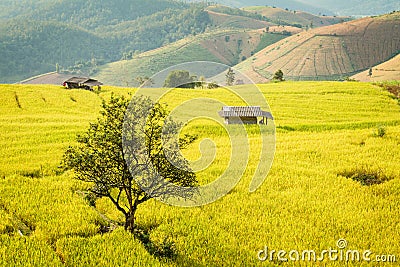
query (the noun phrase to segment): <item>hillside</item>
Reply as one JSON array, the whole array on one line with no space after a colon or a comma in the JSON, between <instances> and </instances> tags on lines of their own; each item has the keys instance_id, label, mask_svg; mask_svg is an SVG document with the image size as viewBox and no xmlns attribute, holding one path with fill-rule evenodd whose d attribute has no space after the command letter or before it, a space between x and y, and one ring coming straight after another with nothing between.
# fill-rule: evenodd
<instances>
[{"instance_id":1,"label":"hillside","mask_svg":"<svg viewBox=\"0 0 400 267\"><path fill-rule=\"evenodd\" d=\"M36 1L22 0L15 1L13 0L2 0L0 6L7 8L7 13L3 11L0 12L0 17L7 18L23 17L28 19L44 21L52 20L67 23L72 23L78 26L88 29L94 29L100 26L114 24L124 21L134 20L140 17L144 17L167 9L183 9L188 6L181 2L166 0L149 0L145 1L135 0L117 0L112 2L101 0L88 0L84 1L80 0L71 1L65 0L40 0Z\"/></svg>"},{"instance_id":2,"label":"hillside","mask_svg":"<svg viewBox=\"0 0 400 267\"><path fill-rule=\"evenodd\" d=\"M389 60L376 66L372 67L372 74L370 77L370 71L368 70L365 71L357 74L351 77L353 79L358 80L356 81L368 82L385 81L400 80L400 54Z\"/></svg>"},{"instance_id":3,"label":"hillside","mask_svg":"<svg viewBox=\"0 0 400 267\"><path fill-rule=\"evenodd\" d=\"M305 1L303 2L295 0L217 0L213 2L227 6L239 8L250 6L272 6L279 7L283 9L287 8L291 10L300 10L314 14L319 14L334 15L334 13L327 8L323 7L320 3L313 5L310 4ZM188 0L191 2L200 2L203 0Z\"/></svg>"},{"instance_id":4,"label":"hillside","mask_svg":"<svg viewBox=\"0 0 400 267\"><path fill-rule=\"evenodd\" d=\"M126 94L133 89L105 87L101 95L81 90L65 90L58 86L0 85L0 148L0 262L5 266L158 266L262 266L276 265L277 259L261 261L257 258L257 252L267 247L272 250L315 250L317 255L324 250L337 247L338 238L345 239L350 249L371 250L376 255L400 255L398 230L400 202L400 172L398 165L400 158L400 106L380 87L363 83L314 82L288 82L284 83L260 85L260 90L267 99L275 118L277 140L274 163L262 186L255 192L249 194L249 186L258 163L263 144L259 132L252 126L246 126L249 148L248 165L238 184L228 195L214 203L196 208L184 208L174 207L151 200L140 205L136 216L138 225L149 237L144 241L124 231L123 226L117 225L115 231L109 228L110 222L119 223L124 219L107 199L96 199L94 207L84 193L90 186L74 179L72 172L63 172L58 167L65 149L74 144L76 135L83 133L98 116L102 99L108 99L111 93ZM212 140L216 149L215 157L206 169L197 173L199 180L212 180L218 178L234 160L229 149L234 139L228 135L220 118L220 124L199 118L186 127L185 131L198 135L199 140L185 151L185 156L191 159L198 159L204 151L199 149L201 140ZM200 113L220 110L220 104L210 106L210 98L236 105L242 101L232 92L226 89L211 90L172 90L162 98L172 108L192 99L203 102L195 107ZM382 179L383 183L368 186L346 177L346 173L360 175L364 172ZM149 245L174 248L175 258L159 258L149 249ZM342 267L343 261L330 261L326 258L322 265L329 267ZM384 127L385 136L376 137L377 126ZM233 163L233 174L240 173L242 166ZM346 261L347 266L360 266L360 261ZM246 87L237 87L236 92L247 93ZM312 258L304 266L316 265ZM183 105L184 110L193 110L193 106ZM396 266L392 257L387 266Z\"/></svg>"},{"instance_id":5,"label":"hillside","mask_svg":"<svg viewBox=\"0 0 400 267\"><path fill-rule=\"evenodd\" d=\"M397 0L217 0L213 2L235 7L260 6L273 6L291 10L301 11L305 11L313 14L333 16L333 15L348 16L359 16L382 15L396 10L400 10L400 2Z\"/></svg>"},{"instance_id":6,"label":"hillside","mask_svg":"<svg viewBox=\"0 0 400 267\"><path fill-rule=\"evenodd\" d=\"M125 86L137 86L136 78L141 77L149 77L162 70L173 65L197 60L202 61L214 61L232 66L247 59L259 51L272 44L291 35L299 34L302 30L298 27L308 26L306 18L312 18L319 21L315 27L326 24L338 23L343 20L348 18L322 17L314 16L308 13L300 12L299 14L275 8L274 11L285 13L286 19L284 22L278 15L268 14L256 14L253 10L269 10L273 8L250 8L253 12L221 6L209 6L206 10L213 26L219 29L203 34L187 38L178 42L141 54L137 54L128 59L111 63L100 67L98 72L95 74L97 78L107 84ZM298 21L299 17L304 20Z\"/></svg>"},{"instance_id":7,"label":"hillside","mask_svg":"<svg viewBox=\"0 0 400 267\"><path fill-rule=\"evenodd\" d=\"M305 11L297 11L299 10L291 11L287 10L276 7L262 6L255 6L251 7L244 7L243 10L264 16L265 17L277 24L286 25L296 26L302 28L314 28L327 26L347 21L352 19L349 17L325 16L319 16L304 12Z\"/></svg>"},{"instance_id":8,"label":"hillside","mask_svg":"<svg viewBox=\"0 0 400 267\"><path fill-rule=\"evenodd\" d=\"M188 37L216 30L235 29L267 29L272 33L283 32L288 35L299 32L299 27L307 27L307 22L298 20L299 15L289 12L284 20L271 14L271 18L243 10L220 6L209 6L203 3L193 4L188 4L181 1L163 0L140 1L119 0L113 3L103 0L98 1L94 0L86 1L81 0L71 1L64 0L18 1L7 0L0 4L8 13L0 13L0 55L3 59L0 64L0 83L12 83L44 73L55 71L57 65L60 70L87 76L93 75L101 65L123 59L131 59L138 54L155 49ZM249 46L244 53L233 52L228 60L222 59L220 61L235 64L259 50ZM310 14L302 13L306 16L318 18ZM324 22L326 18L321 17Z\"/></svg>"},{"instance_id":9,"label":"hillside","mask_svg":"<svg viewBox=\"0 0 400 267\"><path fill-rule=\"evenodd\" d=\"M188 5L181 2L159 0L145 1L135 1L119 0L118 5L112 4L108 1L56 1L36 3L37 9L25 11L11 19L5 20L0 20L0 43L2 60L0 64L0 83L9 82L15 82L42 73L54 71L57 63L61 69L70 69L76 72L80 71L87 75L96 70L97 66L109 62L118 60L128 55L150 50L181 39L187 36L204 32L211 22L203 5ZM66 10L75 10L67 13Z\"/></svg>"},{"instance_id":10,"label":"hillside","mask_svg":"<svg viewBox=\"0 0 400 267\"><path fill-rule=\"evenodd\" d=\"M400 12L390 14L373 18L369 17L349 22L310 30L290 37L266 48L244 62L240 63L237 67L256 81L261 82L269 80L277 70L281 69L288 80L335 80L344 79L366 69L388 60L397 54L400 49L400 16Z\"/></svg>"},{"instance_id":11,"label":"hillside","mask_svg":"<svg viewBox=\"0 0 400 267\"><path fill-rule=\"evenodd\" d=\"M251 16L251 13L243 13L239 12L237 15L232 12L225 12L228 10L235 10L230 8L228 9L224 7L221 11L222 6L217 8L218 7L207 8L207 11L212 22L216 27L221 28L232 28L255 29L259 29L268 27L276 24L270 22L256 16Z\"/></svg>"},{"instance_id":12,"label":"hillside","mask_svg":"<svg viewBox=\"0 0 400 267\"><path fill-rule=\"evenodd\" d=\"M0 20L4 20L16 17L17 16L24 14L26 14L35 9L39 8L44 5L55 1L53 0L35 0L37 1L21 0L17 1L13 0L4 0L0 2Z\"/></svg>"},{"instance_id":13,"label":"hillside","mask_svg":"<svg viewBox=\"0 0 400 267\"><path fill-rule=\"evenodd\" d=\"M136 55L131 59L114 62L101 66L95 75L97 79L106 84L124 86L139 86L135 78L142 77L149 77L166 68L182 63L196 61L212 61L221 63L232 66L248 58L265 47L287 37L287 35L280 32L285 31L299 31L288 27L277 27L271 26L277 31L274 33L266 33L265 30L244 30L240 29L222 30L218 30L193 37L189 37L175 43L150 51Z\"/></svg>"},{"instance_id":14,"label":"hillside","mask_svg":"<svg viewBox=\"0 0 400 267\"><path fill-rule=\"evenodd\" d=\"M63 66L73 66L78 61L87 62L91 62L93 57L97 58L97 62L93 62L93 68L110 58L107 55L105 48L112 44L109 40L80 28L63 24L56 22L43 22L24 20L12 20L0 24L0 59L0 83L10 83L19 81L29 77L41 74L50 71L55 71L57 62Z\"/></svg>"},{"instance_id":15,"label":"hillside","mask_svg":"<svg viewBox=\"0 0 400 267\"><path fill-rule=\"evenodd\" d=\"M315 15L302 11L294 11L282 9L277 7L261 6L252 6L246 7L239 9L232 8L225 6L217 5L215 6L210 6L205 9L212 13L216 13L221 14L230 15L233 17L238 16L242 17L247 17L252 19L272 23L276 25L289 26L293 26L299 28L306 28L321 27L336 24L353 19L349 17L325 16L327 15L319 16ZM269 25L265 23L264 27Z\"/></svg>"},{"instance_id":16,"label":"hillside","mask_svg":"<svg viewBox=\"0 0 400 267\"><path fill-rule=\"evenodd\" d=\"M391 12L395 10L400 10L400 2L397 0L335 0L297 0L300 2L318 7L323 7L328 9L334 12L338 15L359 16L380 15Z\"/></svg>"}]
</instances>

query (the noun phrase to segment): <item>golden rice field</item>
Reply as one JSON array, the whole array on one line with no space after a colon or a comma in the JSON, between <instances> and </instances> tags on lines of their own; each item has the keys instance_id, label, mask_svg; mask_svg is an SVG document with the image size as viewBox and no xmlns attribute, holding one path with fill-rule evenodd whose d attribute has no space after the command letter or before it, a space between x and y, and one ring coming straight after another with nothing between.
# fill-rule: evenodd
<instances>
[{"instance_id":1,"label":"golden rice field","mask_svg":"<svg viewBox=\"0 0 400 267\"><path fill-rule=\"evenodd\" d=\"M56 86L0 85L0 266L398 266L400 259L400 104L380 87L364 83L312 82L285 82L259 86L268 101L275 118L277 144L274 163L263 185L253 194L248 189L257 161L260 144L257 132L248 127L251 153L246 171L238 186L225 197L207 206L192 208L171 207L156 201L148 201L138 208L137 221L140 226L150 228L150 239L155 243L161 243L165 240L173 241L178 256L174 260L158 259L149 254L141 242L120 227L110 233L100 234L100 228L107 224L105 216L116 221L124 219L106 199L98 200L95 208L89 206L81 192L90 186L73 179L73 173L63 173L57 168L65 149L74 143L76 134L83 133L91 122L98 116L101 100L110 96L111 92L126 95L134 89L106 87L99 95L84 91L68 91ZM223 173L229 160L229 137L217 125L199 120L188 125L186 130L198 135L200 139L184 153L189 159L199 158L199 142L209 137L222 152L217 152L215 162L198 174L199 180L208 182ZM211 90L174 90L161 99L172 108L189 98L210 97L240 104L223 89ZM348 172L364 170L378 174L386 182L376 185L366 186L340 175ZM345 256L348 250L361 252L361 261L340 261L340 253ZM325 256L323 260L302 258L302 251L315 250L317 258ZM269 253L275 249L272 259L258 260L267 245ZM326 250L338 250L338 260L330 260ZM278 261L278 250L285 250L288 262ZM346 239L347 247L341 250L337 246L338 239ZM369 250L370 262L362 260L362 253ZM300 253L298 262L294 254L289 252L295 250ZM378 128L386 130L381 138L378 134ZM195 106L200 112L208 106ZM245 86L237 89L247 94ZM377 263L378 258L389 262Z\"/></svg>"}]
</instances>

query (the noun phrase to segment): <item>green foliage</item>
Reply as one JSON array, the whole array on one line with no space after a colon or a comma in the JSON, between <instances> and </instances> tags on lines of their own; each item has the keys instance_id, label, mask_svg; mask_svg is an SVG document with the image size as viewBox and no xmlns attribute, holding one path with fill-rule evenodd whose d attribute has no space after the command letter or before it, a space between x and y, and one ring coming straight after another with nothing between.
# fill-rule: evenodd
<instances>
[{"instance_id":1,"label":"green foliage","mask_svg":"<svg viewBox=\"0 0 400 267\"><path fill-rule=\"evenodd\" d=\"M187 36L204 32L211 22L202 5L195 4L189 5L173 1L156 0L146 1L133 1L121 0L116 3L111 3L107 1L83 1L62 1L56 2L50 7L44 6L17 18L4 21L0 21L0 57L3 59L0 64L0 82L16 82L35 75L54 71L58 62L60 71L67 71L89 75L97 71L97 66L109 62L118 60L126 54L151 50L181 39ZM68 12L71 10L79 10L79 12Z\"/></svg>"},{"instance_id":2,"label":"green foliage","mask_svg":"<svg viewBox=\"0 0 400 267\"><path fill-rule=\"evenodd\" d=\"M111 3L103 0L89 0L85 1L77 0L73 1L63 0L59 1L55 0L49 0L41 1L41 3L37 4L23 0L26 8L21 8L20 15L24 15L26 18L43 21L57 21L76 25L86 29L91 30L108 25L117 24L123 21L129 21L139 19L137 18L148 16L167 9L184 9L190 6L176 1L164 0L149 0L145 1L137 0L117 0ZM36 8L29 8L33 6Z\"/></svg>"},{"instance_id":3,"label":"green foliage","mask_svg":"<svg viewBox=\"0 0 400 267\"><path fill-rule=\"evenodd\" d=\"M139 76L135 78L135 81L138 83L139 87L152 85L153 83L152 79L146 76L144 77Z\"/></svg>"},{"instance_id":4,"label":"green foliage","mask_svg":"<svg viewBox=\"0 0 400 267\"><path fill-rule=\"evenodd\" d=\"M268 46L277 42L287 37L282 34L268 33L268 32L262 34L260 43L259 44L255 50L254 53L256 53L262 50Z\"/></svg>"},{"instance_id":5,"label":"green foliage","mask_svg":"<svg viewBox=\"0 0 400 267\"><path fill-rule=\"evenodd\" d=\"M234 84L236 77L235 79L235 74L232 68L229 68L225 76L226 79L226 83L228 86L232 86Z\"/></svg>"},{"instance_id":6,"label":"green foliage","mask_svg":"<svg viewBox=\"0 0 400 267\"><path fill-rule=\"evenodd\" d=\"M139 205L155 197L166 197L175 193L173 192L164 193L169 189L160 182L156 183L158 191L146 192L139 186L136 176L141 177L141 182L151 180L152 184L156 182L158 178L150 170L153 166L162 178L174 184L192 188L197 183L195 174L188 169L187 162L178 156L169 154L168 156L173 158L175 163L179 162L179 167L172 164L167 158L165 150L166 135L163 126L173 133L179 129L179 125L168 119L168 113L163 105L153 103L150 99L141 97L135 98L131 102L128 98L111 95L109 102L103 101L101 114L96 123L92 123L86 133L78 138L78 146L68 148L63 158L63 166L68 169L73 169L77 180L93 184L91 190L96 196L109 198L115 206L125 217L125 229L132 232L136 229L135 214ZM178 141L182 149L193 142L196 138L186 135ZM167 150L171 153L179 153L172 150ZM189 197L184 195L178 195L182 197ZM124 123L129 125L124 128ZM147 173L152 173L148 178Z\"/></svg>"},{"instance_id":7,"label":"green foliage","mask_svg":"<svg viewBox=\"0 0 400 267\"><path fill-rule=\"evenodd\" d=\"M279 70L277 71L276 71L273 77L273 80L278 81L284 81L284 75L282 71L283 70Z\"/></svg>"},{"instance_id":8,"label":"green foliage","mask_svg":"<svg viewBox=\"0 0 400 267\"><path fill-rule=\"evenodd\" d=\"M171 88L195 88L195 77L191 76L189 72L190 71L180 70L175 70L170 72L166 79L164 83L164 87Z\"/></svg>"},{"instance_id":9,"label":"green foliage","mask_svg":"<svg viewBox=\"0 0 400 267\"><path fill-rule=\"evenodd\" d=\"M208 83L207 88L210 89L216 89L220 87L217 83L213 82L209 82L211 83Z\"/></svg>"},{"instance_id":10,"label":"green foliage","mask_svg":"<svg viewBox=\"0 0 400 267\"><path fill-rule=\"evenodd\" d=\"M379 126L376 131L375 136L377 137L381 137L381 138L385 136L386 134L386 127L382 126Z\"/></svg>"},{"instance_id":11,"label":"green foliage","mask_svg":"<svg viewBox=\"0 0 400 267\"><path fill-rule=\"evenodd\" d=\"M151 50L179 40L191 35L203 33L211 23L209 16L201 7L194 6L186 9L167 9L145 17L142 17L132 21L127 21L114 25L107 25L97 30L101 35L111 39L115 39L117 42L114 46L119 47L121 56L125 52L133 52L137 51L141 52ZM132 34L132 29L135 29L134 34Z\"/></svg>"}]
</instances>

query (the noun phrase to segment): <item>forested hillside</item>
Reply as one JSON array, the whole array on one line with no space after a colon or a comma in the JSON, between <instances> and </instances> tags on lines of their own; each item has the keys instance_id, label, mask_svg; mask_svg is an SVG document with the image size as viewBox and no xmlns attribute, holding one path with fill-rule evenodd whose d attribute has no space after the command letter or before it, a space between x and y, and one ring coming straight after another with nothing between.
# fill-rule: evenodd
<instances>
[{"instance_id":1,"label":"forested hillside","mask_svg":"<svg viewBox=\"0 0 400 267\"><path fill-rule=\"evenodd\" d=\"M185 8L188 6L182 2L170 0L148 0L144 1L138 0L121 0L109 1L99 0L101 1L91 0L84 1L78 0L71 1L65 0L38 0L34 1L26 0L2 0L0 4L1 9L0 14L0 18L11 18L21 16L28 18L33 18L37 20L54 20L72 23L91 28L94 28L99 25L110 24L125 20L133 20L139 17L146 16L170 8Z\"/></svg>"},{"instance_id":2,"label":"forested hillside","mask_svg":"<svg viewBox=\"0 0 400 267\"><path fill-rule=\"evenodd\" d=\"M44 4L39 8L28 13L25 17L37 20L55 20L80 26L87 29L95 29L107 25L114 25L126 21L134 20L141 17L145 17L164 10L169 9L180 10L187 9L189 6L181 2L166 0L148 0L144 1L140 0L115 0L111 1L99 0L84 0L71 1L63 0L61 1L48 1L48 4Z\"/></svg>"},{"instance_id":3,"label":"forested hillside","mask_svg":"<svg viewBox=\"0 0 400 267\"><path fill-rule=\"evenodd\" d=\"M175 1L154 0L148 1L137 1L119 0L118 2L100 1L54 1L50 1L36 3L26 2L27 7L38 7L32 11L28 11L11 19L1 19L0 24L0 55L2 59L0 63L0 82L15 82L34 75L55 70L58 63L61 69L89 74L95 71L98 65L128 57L136 53L150 50L181 39L187 36L202 33L210 26L211 22L203 4L190 5ZM16 10L20 10L23 6L15 5ZM12 1L0 5L4 6Z\"/></svg>"},{"instance_id":4,"label":"forested hillside","mask_svg":"<svg viewBox=\"0 0 400 267\"><path fill-rule=\"evenodd\" d=\"M108 58L106 47L112 43L108 40L98 36L80 28L54 22L41 22L26 20L15 20L0 24L0 60L0 72L1 82L10 82L17 81L22 78L42 73L47 71L56 69L56 63L61 63L65 66L74 65L79 60L90 61L92 54L93 58L98 57L98 63L93 62L93 64L97 64Z\"/></svg>"}]
</instances>

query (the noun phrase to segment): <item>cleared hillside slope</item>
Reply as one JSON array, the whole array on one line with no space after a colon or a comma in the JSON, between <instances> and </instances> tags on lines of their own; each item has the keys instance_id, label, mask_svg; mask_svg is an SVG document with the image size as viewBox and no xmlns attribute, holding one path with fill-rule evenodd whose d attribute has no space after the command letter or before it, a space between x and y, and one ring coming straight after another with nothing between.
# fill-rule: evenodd
<instances>
[{"instance_id":1,"label":"cleared hillside slope","mask_svg":"<svg viewBox=\"0 0 400 267\"><path fill-rule=\"evenodd\" d=\"M301 33L281 41L266 48L244 62L239 64L237 68L247 74L257 82L263 82L271 79L276 71L281 69L285 75L286 79L293 80L340 80L388 60L396 55L400 49L400 11L388 15L372 18L370 17L335 25L320 28Z\"/></svg>"},{"instance_id":2,"label":"cleared hillside slope","mask_svg":"<svg viewBox=\"0 0 400 267\"><path fill-rule=\"evenodd\" d=\"M356 80L365 82L378 81L383 81L400 80L400 54L390 60L378 65L373 67L372 70L372 74L370 77L370 71L368 70L364 71L353 76L351 78Z\"/></svg>"}]
</instances>

